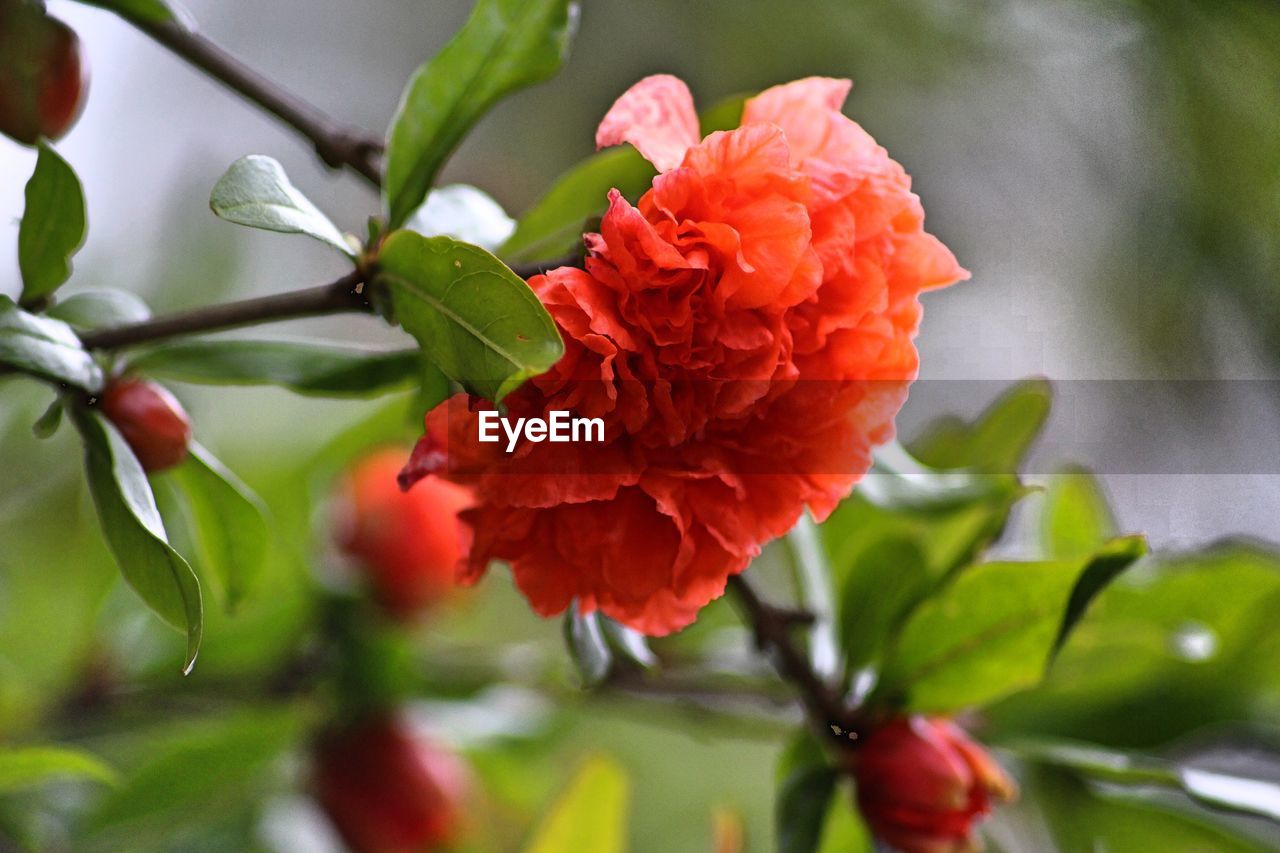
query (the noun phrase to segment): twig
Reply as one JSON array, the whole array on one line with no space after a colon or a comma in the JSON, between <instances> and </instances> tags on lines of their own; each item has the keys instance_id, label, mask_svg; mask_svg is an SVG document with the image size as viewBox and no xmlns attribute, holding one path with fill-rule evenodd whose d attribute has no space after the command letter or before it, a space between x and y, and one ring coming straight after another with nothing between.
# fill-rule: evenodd
<instances>
[{"instance_id":1,"label":"twig","mask_svg":"<svg viewBox=\"0 0 1280 853\"><path fill-rule=\"evenodd\" d=\"M156 24L128 17L131 23L176 54L280 119L311 141L322 161L332 168L348 167L377 187L381 184L380 153L383 147L382 139L359 128L344 125L246 65L210 39L172 23Z\"/></svg>"}]
</instances>

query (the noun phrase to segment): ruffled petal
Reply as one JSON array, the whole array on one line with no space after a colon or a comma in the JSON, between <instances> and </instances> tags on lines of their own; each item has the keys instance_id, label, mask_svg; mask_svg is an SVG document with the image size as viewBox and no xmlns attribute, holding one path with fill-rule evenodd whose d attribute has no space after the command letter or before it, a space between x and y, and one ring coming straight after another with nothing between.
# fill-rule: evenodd
<instances>
[{"instance_id":1,"label":"ruffled petal","mask_svg":"<svg viewBox=\"0 0 1280 853\"><path fill-rule=\"evenodd\" d=\"M643 78L616 100L598 127L596 135L597 149L627 142L631 144L662 173L680 166L687 150L698 143L700 136L698 119L691 94L686 84L672 75L660 74Z\"/></svg>"}]
</instances>

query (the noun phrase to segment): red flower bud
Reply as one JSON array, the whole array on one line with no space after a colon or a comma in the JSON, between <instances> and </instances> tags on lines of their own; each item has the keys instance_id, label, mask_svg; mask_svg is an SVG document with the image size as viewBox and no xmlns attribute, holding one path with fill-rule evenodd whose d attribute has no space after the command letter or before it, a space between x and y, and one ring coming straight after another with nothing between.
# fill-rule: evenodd
<instances>
[{"instance_id":1,"label":"red flower bud","mask_svg":"<svg viewBox=\"0 0 1280 853\"><path fill-rule=\"evenodd\" d=\"M346 842L358 853L431 850L454 842L458 834L469 783L466 767L456 755L417 736L397 717L380 716L322 738L315 747L314 788L318 800Z\"/></svg>"},{"instance_id":2,"label":"red flower bud","mask_svg":"<svg viewBox=\"0 0 1280 853\"><path fill-rule=\"evenodd\" d=\"M894 719L869 733L851 757L860 808L872 830L887 843L907 853L957 853L979 849L972 832L974 823L990 811L992 801L1007 801L1016 797L1016 785L985 749L949 720L917 716Z\"/></svg>"},{"instance_id":3,"label":"red flower bud","mask_svg":"<svg viewBox=\"0 0 1280 853\"><path fill-rule=\"evenodd\" d=\"M82 60L79 40L74 31L61 21L46 15L40 6L8 0L0 0L0 131L25 144L34 144L41 138L57 139L66 133L74 123L82 107L87 84L87 70Z\"/></svg>"},{"instance_id":4,"label":"red flower bud","mask_svg":"<svg viewBox=\"0 0 1280 853\"><path fill-rule=\"evenodd\" d=\"M145 471L156 472L172 467L185 459L191 437L191 427L189 419L181 404L164 388L152 382L135 379L120 379L112 382L103 392L100 403L102 412L120 432L134 452Z\"/></svg>"},{"instance_id":5,"label":"red flower bud","mask_svg":"<svg viewBox=\"0 0 1280 853\"><path fill-rule=\"evenodd\" d=\"M378 452L357 463L344 486L338 521L338 544L355 561L377 602L392 615L406 620L445 597L455 586L457 565L465 552L462 527L456 515L471 502L468 489L428 475L403 491L396 480L409 455L399 449Z\"/></svg>"}]
</instances>

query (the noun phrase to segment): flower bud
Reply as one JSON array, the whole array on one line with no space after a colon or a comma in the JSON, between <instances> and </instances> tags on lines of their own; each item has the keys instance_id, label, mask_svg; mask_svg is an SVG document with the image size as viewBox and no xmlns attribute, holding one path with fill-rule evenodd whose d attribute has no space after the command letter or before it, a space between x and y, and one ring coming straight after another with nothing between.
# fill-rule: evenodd
<instances>
[{"instance_id":1,"label":"flower bud","mask_svg":"<svg viewBox=\"0 0 1280 853\"><path fill-rule=\"evenodd\" d=\"M979 849L972 830L975 822L990 811L992 801L1007 801L1016 797L1016 785L987 752L950 720L916 716L896 718L869 733L851 757L859 806L871 829L886 843L906 853L957 853Z\"/></svg>"},{"instance_id":2,"label":"flower bud","mask_svg":"<svg viewBox=\"0 0 1280 853\"><path fill-rule=\"evenodd\" d=\"M458 835L469 782L466 767L455 754L419 737L396 716L378 716L324 736L317 743L314 756L314 788L317 799L347 844L359 853L367 851L413 851L438 848L453 843Z\"/></svg>"},{"instance_id":3,"label":"flower bud","mask_svg":"<svg viewBox=\"0 0 1280 853\"><path fill-rule=\"evenodd\" d=\"M110 383L102 394L100 404L102 413L120 431L146 472L156 472L175 466L186 458L191 437L191 425L185 410L172 394L156 383L137 379L117 379Z\"/></svg>"},{"instance_id":4,"label":"flower bud","mask_svg":"<svg viewBox=\"0 0 1280 853\"><path fill-rule=\"evenodd\" d=\"M455 588L456 568L464 553L463 530L456 516L471 502L468 490L433 476L426 476L404 491L396 480L409 455L400 449L377 452L356 464L343 487L338 520L338 545L352 558L376 601L392 616L407 620L444 598Z\"/></svg>"},{"instance_id":5,"label":"flower bud","mask_svg":"<svg viewBox=\"0 0 1280 853\"><path fill-rule=\"evenodd\" d=\"M0 0L0 131L25 144L34 144L41 138L57 139L66 133L74 123L82 107L87 84L87 71L82 60L79 38L66 24L45 14L39 5L10 0Z\"/></svg>"}]
</instances>

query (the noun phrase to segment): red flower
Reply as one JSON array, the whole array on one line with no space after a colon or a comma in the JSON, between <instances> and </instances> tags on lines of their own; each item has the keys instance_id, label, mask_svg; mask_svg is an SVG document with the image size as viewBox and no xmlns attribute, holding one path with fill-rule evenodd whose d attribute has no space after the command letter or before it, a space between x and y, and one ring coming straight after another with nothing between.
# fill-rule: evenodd
<instances>
[{"instance_id":1,"label":"red flower","mask_svg":"<svg viewBox=\"0 0 1280 853\"><path fill-rule=\"evenodd\" d=\"M467 769L456 755L415 735L406 724L396 718L380 716L322 737L315 748L313 785L317 799L348 845L360 853L404 853L444 847L456 840L469 784Z\"/></svg>"},{"instance_id":2,"label":"red flower","mask_svg":"<svg viewBox=\"0 0 1280 853\"><path fill-rule=\"evenodd\" d=\"M536 611L551 616L571 605L602 612L648 634L664 634L687 625L769 541L790 529L806 506L824 518L868 468L871 447L892 437L892 420L918 367L912 339L920 317L917 293L966 276L946 248L922 230L922 210L901 167L839 110L848 82L814 78L771 89L748 102L742 127L698 140L691 96L679 79L662 75L644 79L620 98L600 125L599 145L629 141L663 170L635 207L614 191L599 234L588 234L585 269L561 268L529 280L566 339L566 355L555 367L508 398L509 417L530 417L561 409L605 421L604 445L527 443L508 456L499 445L478 443L478 414L459 398L429 414L427 448L446 451L448 478L474 485L478 505L461 516L475 532L466 577L476 579L491 559L505 560Z\"/></svg>"},{"instance_id":3,"label":"red flower","mask_svg":"<svg viewBox=\"0 0 1280 853\"><path fill-rule=\"evenodd\" d=\"M873 831L887 843L907 853L956 853L978 849L972 831L974 823L989 812L993 801L1008 801L1016 798L1016 786L990 755L955 724L945 719L917 717L895 719L870 733L852 757L859 806Z\"/></svg>"},{"instance_id":4,"label":"red flower","mask_svg":"<svg viewBox=\"0 0 1280 853\"><path fill-rule=\"evenodd\" d=\"M464 554L463 533L456 514L471 502L466 489L435 477L427 477L403 492L397 483L397 476L408 456L401 450L384 450L366 457L355 466L343 486L337 526L339 546L355 560L374 597L387 612L400 619L409 619L446 596L455 588L455 567Z\"/></svg>"},{"instance_id":5,"label":"red flower","mask_svg":"<svg viewBox=\"0 0 1280 853\"><path fill-rule=\"evenodd\" d=\"M163 387L153 382L136 379L116 379L104 389L100 402L102 413L117 429L133 451L146 472L158 472L179 464L186 458L192 433L190 421L181 404Z\"/></svg>"}]
</instances>

